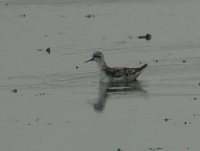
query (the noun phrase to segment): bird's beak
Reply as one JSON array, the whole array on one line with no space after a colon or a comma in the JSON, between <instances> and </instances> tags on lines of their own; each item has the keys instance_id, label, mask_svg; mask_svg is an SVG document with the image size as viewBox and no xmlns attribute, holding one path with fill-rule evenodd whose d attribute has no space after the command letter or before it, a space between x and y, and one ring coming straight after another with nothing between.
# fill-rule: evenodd
<instances>
[{"instance_id":1,"label":"bird's beak","mask_svg":"<svg viewBox=\"0 0 200 151\"><path fill-rule=\"evenodd\" d=\"M94 61L94 59L92 58L84 62L86 63L92 61Z\"/></svg>"}]
</instances>

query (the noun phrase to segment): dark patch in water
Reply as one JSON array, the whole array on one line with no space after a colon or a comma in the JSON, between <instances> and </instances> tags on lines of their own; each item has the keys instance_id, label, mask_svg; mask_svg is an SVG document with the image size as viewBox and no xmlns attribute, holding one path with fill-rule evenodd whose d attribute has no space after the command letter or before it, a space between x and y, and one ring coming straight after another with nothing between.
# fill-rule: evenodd
<instances>
[{"instance_id":1,"label":"dark patch in water","mask_svg":"<svg viewBox=\"0 0 200 151\"><path fill-rule=\"evenodd\" d=\"M84 17L89 18L94 18L96 16L93 14L88 14Z\"/></svg>"},{"instance_id":2,"label":"dark patch in water","mask_svg":"<svg viewBox=\"0 0 200 151\"><path fill-rule=\"evenodd\" d=\"M38 50L37 48L37 51L41 51L43 50L39 48Z\"/></svg>"},{"instance_id":3,"label":"dark patch in water","mask_svg":"<svg viewBox=\"0 0 200 151\"><path fill-rule=\"evenodd\" d=\"M22 14L19 16L25 18L26 16L26 14Z\"/></svg>"},{"instance_id":4,"label":"dark patch in water","mask_svg":"<svg viewBox=\"0 0 200 151\"><path fill-rule=\"evenodd\" d=\"M200 117L200 114L195 114L194 112L193 117L195 118Z\"/></svg>"},{"instance_id":5,"label":"dark patch in water","mask_svg":"<svg viewBox=\"0 0 200 151\"><path fill-rule=\"evenodd\" d=\"M50 47L46 49L46 52L49 54L51 54L51 51Z\"/></svg>"},{"instance_id":6,"label":"dark patch in water","mask_svg":"<svg viewBox=\"0 0 200 151\"><path fill-rule=\"evenodd\" d=\"M119 147L117 150L118 151L122 151Z\"/></svg>"},{"instance_id":7,"label":"dark patch in water","mask_svg":"<svg viewBox=\"0 0 200 151\"><path fill-rule=\"evenodd\" d=\"M38 122L39 120L39 118L35 118L37 119L34 121Z\"/></svg>"},{"instance_id":8,"label":"dark patch in water","mask_svg":"<svg viewBox=\"0 0 200 151\"><path fill-rule=\"evenodd\" d=\"M48 125L52 125L52 123L48 123Z\"/></svg>"},{"instance_id":9,"label":"dark patch in water","mask_svg":"<svg viewBox=\"0 0 200 151\"><path fill-rule=\"evenodd\" d=\"M151 147L147 149L151 150L149 151L154 151L163 150L165 148L159 147Z\"/></svg>"},{"instance_id":10,"label":"dark patch in water","mask_svg":"<svg viewBox=\"0 0 200 151\"><path fill-rule=\"evenodd\" d=\"M152 61L155 63L158 63L159 61L157 59Z\"/></svg>"},{"instance_id":11,"label":"dark patch in water","mask_svg":"<svg viewBox=\"0 0 200 151\"><path fill-rule=\"evenodd\" d=\"M197 100L197 97L194 97L193 100Z\"/></svg>"},{"instance_id":12,"label":"dark patch in water","mask_svg":"<svg viewBox=\"0 0 200 151\"><path fill-rule=\"evenodd\" d=\"M189 122L185 121L184 123L185 125L192 124L192 122Z\"/></svg>"},{"instance_id":13,"label":"dark patch in water","mask_svg":"<svg viewBox=\"0 0 200 151\"><path fill-rule=\"evenodd\" d=\"M171 119L168 118L165 118L164 121L167 122Z\"/></svg>"},{"instance_id":14,"label":"dark patch in water","mask_svg":"<svg viewBox=\"0 0 200 151\"><path fill-rule=\"evenodd\" d=\"M19 91L16 89L14 89L10 92L17 93Z\"/></svg>"},{"instance_id":15,"label":"dark patch in water","mask_svg":"<svg viewBox=\"0 0 200 151\"><path fill-rule=\"evenodd\" d=\"M47 94L43 92L43 93L36 94L35 96L43 96Z\"/></svg>"},{"instance_id":16,"label":"dark patch in water","mask_svg":"<svg viewBox=\"0 0 200 151\"><path fill-rule=\"evenodd\" d=\"M183 63L186 63L186 60L182 60Z\"/></svg>"}]
</instances>

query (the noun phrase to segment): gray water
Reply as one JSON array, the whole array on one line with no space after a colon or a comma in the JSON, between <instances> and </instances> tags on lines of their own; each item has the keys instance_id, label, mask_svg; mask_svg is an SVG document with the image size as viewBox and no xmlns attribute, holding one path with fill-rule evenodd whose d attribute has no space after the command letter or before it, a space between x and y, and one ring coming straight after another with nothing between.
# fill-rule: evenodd
<instances>
[{"instance_id":1,"label":"gray water","mask_svg":"<svg viewBox=\"0 0 200 151\"><path fill-rule=\"evenodd\" d=\"M76 1L41 1L1 1L0 6L0 89L0 150L11 150L19 151L36 150L61 151L65 150L74 151L99 151L106 150L115 151L119 148L125 151L136 150L140 151L157 150L167 151L172 150L180 151L187 150L198 151L199 147L200 99L199 87L200 79L200 54L199 50L200 44L200 32L199 28L200 20L199 11L200 1L168 0L158 1L154 0L148 1L98 1ZM97 65L93 63L84 63L97 50L103 52L109 66L120 67L135 67L148 62L148 67L141 75L136 83L100 83L97 70ZM152 33L152 39L148 41L136 38L147 33ZM47 47L51 47L51 55L46 52ZM88 13L95 16L92 18L87 18ZM16 88L17 93L13 92Z\"/></svg>"}]
</instances>

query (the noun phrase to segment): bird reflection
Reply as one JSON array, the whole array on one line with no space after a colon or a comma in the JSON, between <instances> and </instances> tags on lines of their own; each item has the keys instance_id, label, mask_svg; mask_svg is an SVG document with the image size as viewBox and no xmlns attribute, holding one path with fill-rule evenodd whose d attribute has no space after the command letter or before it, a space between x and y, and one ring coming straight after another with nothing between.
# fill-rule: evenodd
<instances>
[{"instance_id":1,"label":"bird reflection","mask_svg":"<svg viewBox=\"0 0 200 151\"><path fill-rule=\"evenodd\" d=\"M132 82L128 81L130 82L109 82L107 83L99 82L99 91L97 101L93 104L94 110L98 112L102 112L104 110L106 102L109 96L112 95L116 94L121 95L126 95L130 94L141 93L141 95L144 95L148 93L143 89L142 90L142 85L140 81Z\"/></svg>"}]
</instances>

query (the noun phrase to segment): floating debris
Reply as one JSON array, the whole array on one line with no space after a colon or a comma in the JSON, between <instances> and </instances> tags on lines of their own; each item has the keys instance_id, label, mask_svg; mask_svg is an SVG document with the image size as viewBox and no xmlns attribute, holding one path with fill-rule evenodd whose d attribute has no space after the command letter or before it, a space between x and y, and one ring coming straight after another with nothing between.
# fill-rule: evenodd
<instances>
[{"instance_id":1,"label":"floating debris","mask_svg":"<svg viewBox=\"0 0 200 151\"><path fill-rule=\"evenodd\" d=\"M19 16L25 18L26 16L26 14L22 14Z\"/></svg>"},{"instance_id":2,"label":"floating debris","mask_svg":"<svg viewBox=\"0 0 200 151\"><path fill-rule=\"evenodd\" d=\"M40 93L38 94L34 95L36 96L43 96L47 94L45 93Z\"/></svg>"},{"instance_id":3,"label":"floating debris","mask_svg":"<svg viewBox=\"0 0 200 151\"><path fill-rule=\"evenodd\" d=\"M146 35L138 36L138 39L142 39L151 40L152 39L152 35L148 33Z\"/></svg>"},{"instance_id":4,"label":"floating debris","mask_svg":"<svg viewBox=\"0 0 200 151\"><path fill-rule=\"evenodd\" d=\"M154 60L155 63L158 63L158 60Z\"/></svg>"},{"instance_id":5,"label":"floating debris","mask_svg":"<svg viewBox=\"0 0 200 151\"><path fill-rule=\"evenodd\" d=\"M118 148L117 151L122 151L122 149Z\"/></svg>"},{"instance_id":6,"label":"floating debris","mask_svg":"<svg viewBox=\"0 0 200 151\"><path fill-rule=\"evenodd\" d=\"M28 126L31 126L31 123L28 123Z\"/></svg>"},{"instance_id":7,"label":"floating debris","mask_svg":"<svg viewBox=\"0 0 200 151\"><path fill-rule=\"evenodd\" d=\"M168 118L165 118L164 121L167 122L171 119Z\"/></svg>"},{"instance_id":8,"label":"floating debris","mask_svg":"<svg viewBox=\"0 0 200 151\"><path fill-rule=\"evenodd\" d=\"M93 14L88 14L84 17L89 18L94 18L96 16Z\"/></svg>"},{"instance_id":9,"label":"floating debris","mask_svg":"<svg viewBox=\"0 0 200 151\"><path fill-rule=\"evenodd\" d=\"M193 100L197 100L197 97L194 97Z\"/></svg>"},{"instance_id":10,"label":"floating debris","mask_svg":"<svg viewBox=\"0 0 200 151\"><path fill-rule=\"evenodd\" d=\"M51 54L51 50L50 47L46 49L46 52L50 54Z\"/></svg>"},{"instance_id":11,"label":"floating debris","mask_svg":"<svg viewBox=\"0 0 200 151\"><path fill-rule=\"evenodd\" d=\"M182 60L183 63L186 63L186 60Z\"/></svg>"},{"instance_id":12,"label":"floating debris","mask_svg":"<svg viewBox=\"0 0 200 151\"><path fill-rule=\"evenodd\" d=\"M151 40L152 36L151 34L147 33L146 35L142 36L138 36L138 39L142 39Z\"/></svg>"},{"instance_id":13,"label":"floating debris","mask_svg":"<svg viewBox=\"0 0 200 151\"><path fill-rule=\"evenodd\" d=\"M47 35L44 36L47 37Z\"/></svg>"},{"instance_id":14,"label":"floating debris","mask_svg":"<svg viewBox=\"0 0 200 151\"><path fill-rule=\"evenodd\" d=\"M17 93L19 91L16 89L14 89L10 92Z\"/></svg>"},{"instance_id":15,"label":"floating debris","mask_svg":"<svg viewBox=\"0 0 200 151\"><path fill-rule=\"evenodd\" d=\"M185 121L184 123L185 125L190 124L192 124L192 122L189 122Z\"/></svg>"},{"instance_id":16,"label":"floating debris","mask_svg":"<svg viewBox=\"0 0 200 151\"><path fill-rule=\"evenodd\" d=\"M194 112L193 117L200 117L200 114L195 114Z\"/></svg>"},{"instance_id":17,"label":"floating debris","mask_svg":"<svg viewBox=\"0 0 200 151\"><path fill-rule=\"evenodd\" d=\"M80 68L78 67L80 66L76 66L76 69Z\"/></svg>"},{"instance_id":18,"label":"floating debris","mask_svg":"<svg viewBox=\"0 0 200 151\"><path fill-rule=\"evenodd\" d=\"M150 146L149 150L154 151L163 150L165 148L159 147L155 147L157 148L151 147Z\"/></svg>"},{"instance_id":19,"label":"floating debris","mask_svg":"<svg viewBox=\"0 0 200 151\"><path fill-rule=\"evenodd\" d=\"M37 49L37 51L42 51L42 49Z\"/></svg>"}]
</instances>

